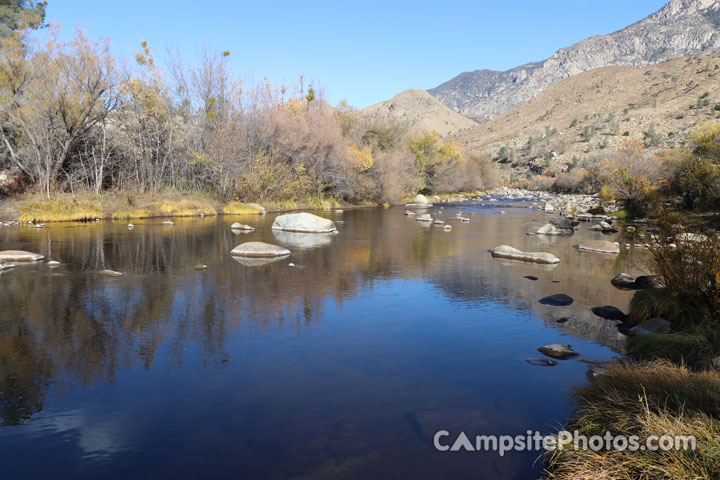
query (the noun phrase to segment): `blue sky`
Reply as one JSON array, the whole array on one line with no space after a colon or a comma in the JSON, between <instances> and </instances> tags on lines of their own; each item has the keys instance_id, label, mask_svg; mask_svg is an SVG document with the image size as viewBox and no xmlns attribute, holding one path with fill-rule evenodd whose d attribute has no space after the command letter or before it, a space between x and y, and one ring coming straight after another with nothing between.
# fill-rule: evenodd
<instances>
[{"instance_id":1,"label":"blue sky","mask_svg":"<svg viewBox=\"0 0 720 480\"><path fill-rule=\"evenodd\" d=\"M419 2L366 0L361 2L331 1L215 1L155 0L146 1L49 0L47 21L62 24L64 35L72 35L75 25L85 25L91 38L110 38L116 55L128 56L146 39L161 60L167 46L179 48L189 60L203 48L231 50L231 67L250 84L267 76L276 83L295 81L300 74L325 86L327 99L334 104L344 98L359 108L387 99L408 88L430 89L462 72L485 68L502 70L550 56L554 51L590 36L613 32L639 20L662 7L666 0L552 0L548 1L520 0L462 2L450 0L428 3Z\"/></svg>"}]
</instances>

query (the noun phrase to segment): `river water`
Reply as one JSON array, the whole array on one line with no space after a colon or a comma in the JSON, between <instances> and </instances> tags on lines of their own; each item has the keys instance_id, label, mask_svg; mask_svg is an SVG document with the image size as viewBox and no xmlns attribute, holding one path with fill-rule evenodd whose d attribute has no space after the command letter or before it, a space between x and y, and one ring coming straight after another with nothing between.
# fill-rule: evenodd
<instances>
[{"instance_id":1,"label":"river water","mask_svg":"<svg viewBox=\"0 0 720 480\"><path fill-rule=\"evenodd\" d=\"M526 232L547 222L549 215L533 209L466 204L429 209L454 227L450 233L403 215L404 208L372 209L319 213L338 222L338 236L279 234L270 229L274 216L177 219L172 227L159 220L136 221L132 231L122 222L54 224L43 229L19 227L0 229L0 248L36 251L64 264L52 270L44 263L20 266L0 275L0 464L4 478L227 478L268 479L302 478L531 479L542 473L541 452L438 452L432 442L437 430L469 435L552 433L572 415L572 389L587 382L588 364L578 358L609 359L623 350L623 337L611 322L592 315L590 307L609 304L626 310L631 293L614 289L609 281L618 271L637 272L630 253L612 256L582 252L572 246L589 239L616 240L582 225L573 237L527 236ZM291 258L264 265L243 265L228 254L235 245L252 239L282 245L292 250ZM553 268L493 259L487 251L500 244L556 254L562 262ZM553 367L531 366L524 359L542 356L535 349L554 342L571 344L582 355ZM576 300L570 307L543 306L537 300L553 293L566 293ZM228 226L236 220L256 227L255 232L234 235ZM123 277L109 278L97 274L105 268L123 272ZM471 223L454 220L459 210ZM195 264L207 264L207 270L195 271Z\"/></svg>"}]
</instances>

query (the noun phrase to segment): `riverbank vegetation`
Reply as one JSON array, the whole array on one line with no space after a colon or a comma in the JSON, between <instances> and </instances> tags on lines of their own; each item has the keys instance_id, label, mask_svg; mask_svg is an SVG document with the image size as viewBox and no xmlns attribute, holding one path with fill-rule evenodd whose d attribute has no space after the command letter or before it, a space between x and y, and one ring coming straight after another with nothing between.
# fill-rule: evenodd
<instances>
[{"instance_id":1,"label":"riverbank vegetation","mask_svg":"<svg viewBox=\"0 0 720 480\"><path fill-rule=\"evenodd\" d=\"M187 64L180 53L170 52L164 69L148 44L142 42L131 65L111 55L108 42L94 42L79 30L73 39L65 42L52 27L43 43L27 29L1 39L0 61L0 196L42 192L46 199L63 198L46 219L73 217L69 212L87 195L126 192L132 195L159 194L170 191L206 195L218 203L244 202L301 204L326 201L337 204L396 203L417 192L432 193L466 191L493 186L496 179L487 159L464 155L457 144L434 133L410 132L403 123L367 119L343 102L337 108L324 101L322 88L301 78L296 83L276 85L266 80L255 86L247 85L230 71L230 51L204 51L196 64ZM39 205L27 201L25 218L38 218ZM99 213L94 208L77 214L82 218ZM207 213L203 208L193 207L192 211ZM138 210L129 205L128 213Z\"/></svg>"},{"instance_id":2,"label":"riverbank vegetation","mask_svg":"<svg viewBox=\"0 0 720 480\"><path fill-rule=\"evenodd\" d=\"M605 201L615 201L623 203L627 212L635 216L657 216L663 203L665 209L670 208L686 211L701 212L716 210L720 204L720 123L716 120L709 120L699 124L673 148L663 150L656 153L649 150L648 138L630 137L622 140L615 150L590 155L584 160L575 162L564 172L552 177L533 176L516 181L521 185L531 188L539 188L565 193L582 193L599 194Z\"/></svg>"},{"instance_id":3,"label":"riverbank vegetation","mask_svg":"<svg viewBox=\"0 0 720 480\"><path fill-rule=\"evenodd\" d=\"M713 371L694 372L685 367L662 362L644 364L618 364L604 370L591 381L590 385L576 389L577 410L568 428L588 437L612 432L613 436L637 436L641 446L653 435L658 439L664 435L679 436L695 436L695 449L681 448L666 451L618 449L595 452L587 449L573 449L571 445L553 452L548 461L549 478L560 480L635 479L657 480L676 479L720 479L720 449L718 443L720 432L720 373Z\"/></svg>"},{"instance_id":4,"label":"riverbank vegetation","mask_svg":"<svg viewBox=\"0 0 720 480\"><path fill-rule=\"evenodd\" d=\"M611 432L615 435L637 435L643 443L649 436L676 435L694 435L697 448L666 451L624 451L611 449L594 452L588 450L558 449L548 458L548 477L558 479L636 478L651 479L720 479L720 288L720 238L712 228L689 230L679 214L661 211L658 219L649 227L651 244L646 257L646 269L656 275L657 285L634 293L624 328L629 329L650 319L662 318L669 322L670 333L632 334L628 338L628 353L620 363L594 369L589 385L575 390L576 410L568 428L589 436Z\"/></svg>"}]
</instances>

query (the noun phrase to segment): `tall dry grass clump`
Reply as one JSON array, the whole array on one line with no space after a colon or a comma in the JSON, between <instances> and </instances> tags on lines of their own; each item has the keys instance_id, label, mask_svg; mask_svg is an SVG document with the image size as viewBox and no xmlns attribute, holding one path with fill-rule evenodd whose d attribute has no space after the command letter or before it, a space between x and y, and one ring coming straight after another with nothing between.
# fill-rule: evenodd
<instances>
[{"instance_id":1,"label":"tall dry grass clump","mask_svg":"<svg viewBox=\"0 0 720 480\"><path fill-rule=\"evenodd\" d=\"M576 390L577 408L569 428L587 436L602 435L609 431L614 435L637 436L642 446L650 436L694 436L696 448L665 451L640 450L636 451L603 450L598 452L568 448L554 451L548 455L547 477L559 480L639 479L648 480L693 479L720 479L720 373L713 371L693 372L683 367L660 362L644 365L620 364L609 368L591 381L590 385Z\"/></svg>"}]
</instances>

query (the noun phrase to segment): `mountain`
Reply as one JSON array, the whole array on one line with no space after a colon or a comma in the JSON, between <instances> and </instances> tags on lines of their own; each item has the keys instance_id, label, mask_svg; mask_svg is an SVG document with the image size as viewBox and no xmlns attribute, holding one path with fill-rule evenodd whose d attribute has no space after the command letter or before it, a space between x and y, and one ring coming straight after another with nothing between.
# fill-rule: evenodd
<instances>
[{"instance_id":1,"label":"mountain","mask_svg":"<svg viewBox=\"0 0 720 480\"><path fill-rule=\"evenodd\" d=\"M572 166L580 166L588 157L606 155L625 138L643 138L651 151L677 145L690 130L704 120L720 118L720 53L678 58L643 68L616 66L596 69L562 80L515 109L454 136L466 151L488 155L495 159L499 166L518 175L528 173L550 175L566 171Z\"/></svg>"},{"instance_id":2,"label":"mountain","mask_svg":"<svg viewBox=\"0 0 720 480\"><path fill-rule=\"evenodd\" d=\"M443 104L424 90L406 90L389 100L373 105L361 110L361 114L367 118L374 119L392 119L401 121L406 123L410 130L425 131L429 132L436 131L444 136L474 127L477 123L455 112Z\"/></svg>"},{"instance_id":3,"label":"mountain","mask_svg":"<svg viewBox=\"0 0 720 480\"><path fill-rule=\"evenodd\" d=\"M612 34L592 37L567 48L559 50L549 59L520 66L504 72L484 70L463 73L428 92L455 111L472 118L483 121L508 111L529 100L545 89L561 80L593 69L616 65L642 67L675 58L707 52L720 47L720 0L672 0L656 13L626 28Z\"/></svg>"}]
</instances>

